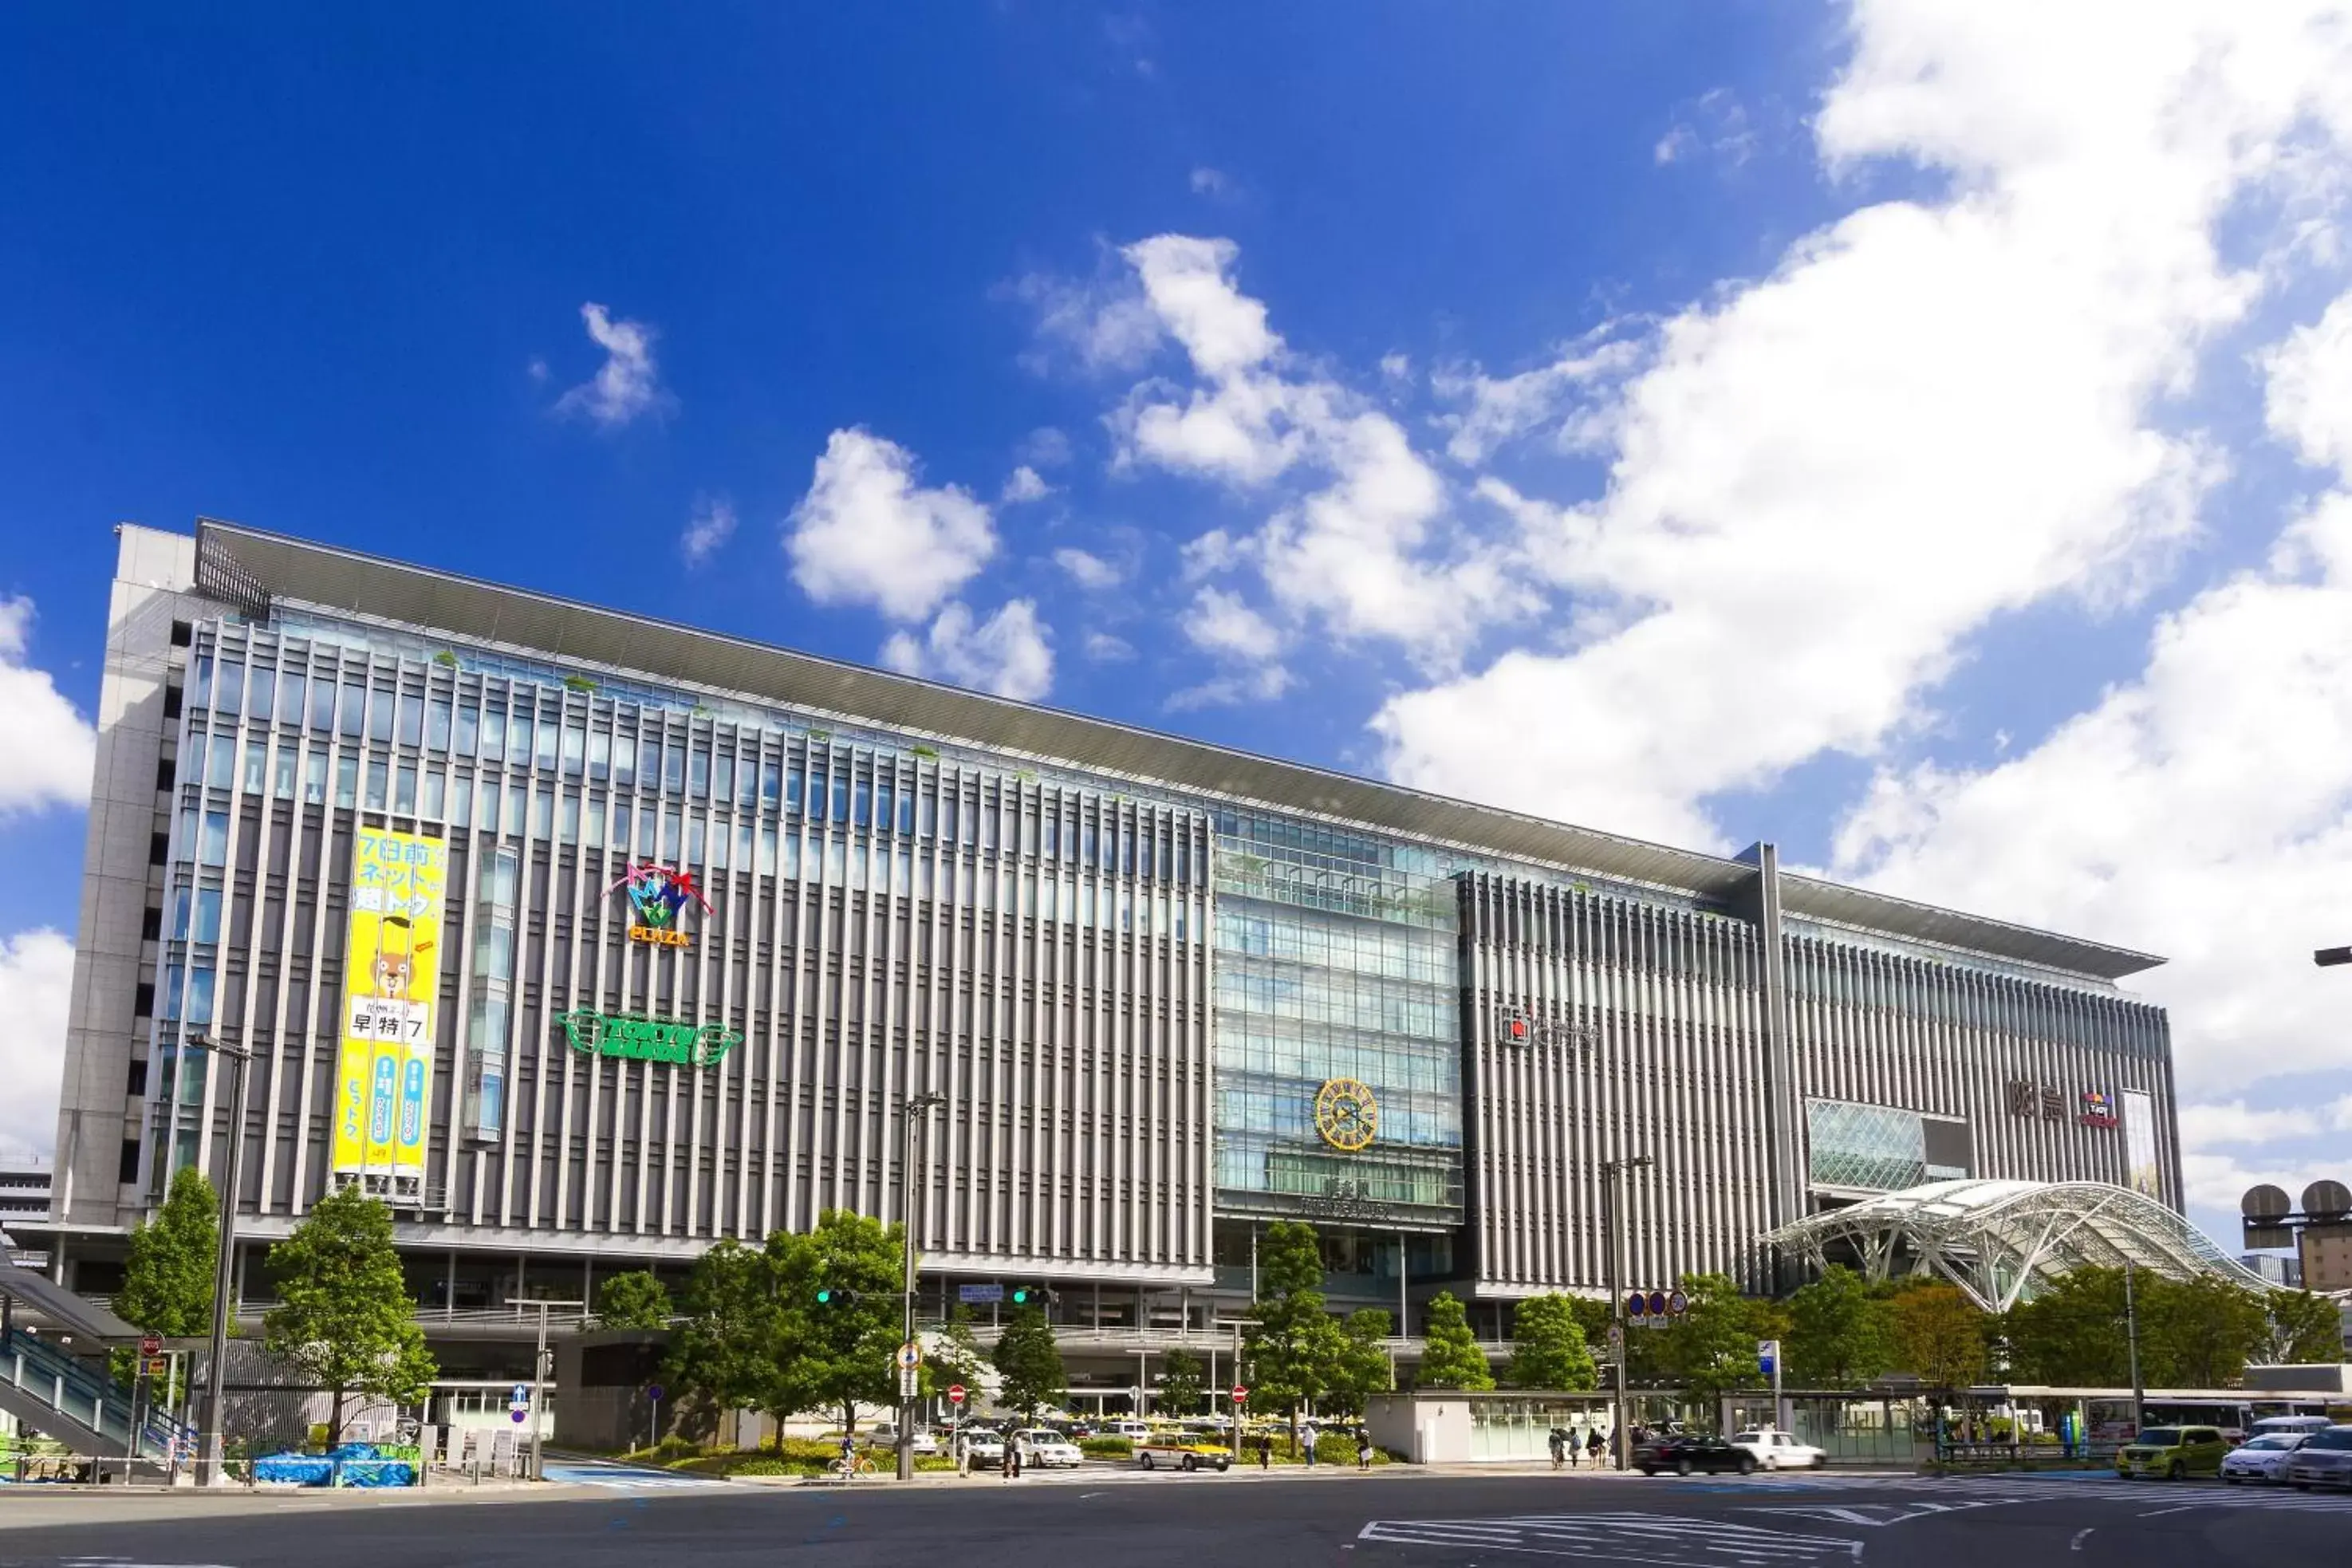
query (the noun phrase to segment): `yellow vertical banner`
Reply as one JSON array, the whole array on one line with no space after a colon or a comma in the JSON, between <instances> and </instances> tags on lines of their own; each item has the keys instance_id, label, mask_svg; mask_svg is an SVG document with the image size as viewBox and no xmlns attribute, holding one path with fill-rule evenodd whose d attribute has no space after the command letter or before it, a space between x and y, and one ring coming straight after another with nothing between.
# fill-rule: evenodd
<instances>
[{"instance_id":1,"label":"yellow vertical banner","mask_svg":"<svg viewBox=\"0 0 2352 1568\"><path fill-rule=\"evenodd\" d=\"M424 1171L434 1051L433 1007L437 985L440 928L446 889L446 846L412 834L362 827L356 834L351 879L349 923L344 953L342 1025L338 1058L332 1163L335 1173L390 1176L403 1182L421 1182Z\"/></svg>"}]
</instances>

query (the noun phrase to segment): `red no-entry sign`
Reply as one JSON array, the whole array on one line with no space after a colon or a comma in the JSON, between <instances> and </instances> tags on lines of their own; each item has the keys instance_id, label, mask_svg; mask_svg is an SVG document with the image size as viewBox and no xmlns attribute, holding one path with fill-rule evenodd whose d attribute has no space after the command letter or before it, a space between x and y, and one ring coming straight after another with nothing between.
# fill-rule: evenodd
<instances>
[{"instance_id":1,"label":"red no-entry sign","mask_svg":"<svg viewBox=\"0 0 2352 1568\"><path fill-rule=\"evenodd\" d=\"M1231 1397L1235 1404L1242 1404L1246 1402L1249 1390L1245 1385L1235 1384L1231 1391Z\"/></svg>"},{"instance_id":2,"label":"red no-entry sign","mask_svg":"<svg viewBox=\"0 0 2352 1568\"><path fill-rule=\"evenodd\" d=\"M965 1401L967 1392L964 1386L959 1384L950 1385L946 1392L948 1400L954 1405L960 1405Z\"/></svg>"}]
</instances>

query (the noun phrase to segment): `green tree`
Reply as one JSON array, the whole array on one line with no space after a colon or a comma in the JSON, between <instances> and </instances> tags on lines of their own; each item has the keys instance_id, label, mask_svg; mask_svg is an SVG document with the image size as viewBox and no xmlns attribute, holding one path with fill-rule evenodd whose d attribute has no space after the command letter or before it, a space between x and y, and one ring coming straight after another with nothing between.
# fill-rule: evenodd
<instances>
[{"instance_id":1,"label":"green tree","mask_svg":"<svg viewBox=\"0 0 2352 1568\"><path fill-rule=\"evenodd\" d=\"M1300 1407L1326 1393L1342 1350L1341 1335L1327 1310L1319 1246L1314 1228L1301 1222L1277 1221L1267 1226L1259 1239L1259 1289L1244 1339L1254 1406L1284 1411L1289 1423L1295 1448Z\"/></svg>"},{"instance_id":2,"label":"green tree","mask_svg":"<svg viewBox=\"0 0 2352 1568\"><path fill-rule=\"evenodd\" d=\"M648 1270L634 1270L612 1276L599 1288L595 1301L595 1315L603 1328L610 1330L657 1330L667 1328L675 1311L668 1291L657 1277Z\"/></svg>"},{"instance_id":3,"label":"green tree","mask_svg":"<svg viewBox=\"0 0 2352 1568\"><path fill-rule=\"evenodd\" d=\"M2264 1359L2276 1363L2300 1363L2340 1362L2342 1355L2342 1326L2339 1307L2329 1299L2302 1290L2271 1291L2265 1302L2271 1331Z\"/></svg>"},{"instance_id":4,"label":"green tree","mask_svg":"<svg viewBox=\"0 0 2352 1568\"><path fill-rule=\"evenodd\" d=\"M2020 1382L2057 1385L2120 1387L2129 1383L2124 1275L2121 1269L2087 1267L2068 1271L2004 1314L1999 1328L2007 1346L2011 1377ZM2135 1281L2146 1345L2152 1305L2145 1289L2154 1277L2143 1274ZM2143 1374L2154 1382L2153 1368L2143 1364ZM1927 1369L1915 1364L1908 1368L1927 1378ZM1897 1306L1912 1290L1896 1297Z\"/></svg>"},{"instance_id":5,"label":"green tree","mask_svg":"<svg viewBox=\"0 0 2352 1568\"><path fill-rule=\"evenodd\" d=\"M730 1237L719 1241L697 1260L677 1303L682 1320L672 1342L666 1375L681 1397L698 1400L717 1410L776 1409L774 1347L783 1336L784 1321L768 1255Z\"/></svg>"},{"instance_id":6,"label":"green tree","mask_svg":"<svg viewBox=\"0 0 2352 1568\"><path fill-rule=\"evenodd\" d=\"M1355 1310L1339 1324L1338 1353L1329 1375L1327 1397L1335 1413L1360 1418L1370 1394L1389 1391L1394 1386L1394 1367L1385 1342L1391 1331L1392 1318L1385 1309L1367 1308Z\"/></svg>"},{"instance_id":7,"label":"green tree","mask_svg":"<svg viewBox=\"0 0 2352 1568\"><path fill-rule=\"evenodd\" d=\"M1914 1284L1896 1292L1889 1305L1895 1364L1918 1375L1930 1388L1948 1392L1966 1388L1982 1380L1986 1370L1988 1319L1958 1288L1940 1280Z\"/></svg>"},{"instance_id":8,"label":"green tree","mask_svg":"<svg viewBox=\"0 0 2352 1568\"><path fill-rule=\"evenodd\" d=\"M1786 1303L1789 1329L1785 1346L1790 1375L1811 1387L1843 1389L1867 1383L1888 1371L1893 1357L1889 1304L1854 1271L1832 1263L1819 1279L1794 1291Z\"/></svg>"},{"instance_id":9,"label":"green tree","mask_svg":"<svg viewBox=\"0 0 2352 1568\"><path fill-rule=\"evenodd\" d=\"M1517 1304L1513 1316L1514 1348L1507 1376L1511 1384L1522 1388L1557 1390L1588 1390L1598 1386L1598 1374L1590 1344L1573 1301L1564 1295L1549 1294L1525 1299Z\"/></svg>"},{"instance_id":10,"label":"green tree","mask_svg":"<svg viewBox=\"0 0 2352 1568\"><path fill-rule=\"evenodd\" d=\"M938 1397L949 1387L961 1384L967 1387L968 1394L980 1382L982 1372L991 1363L974 1336L970 1308L960 1303L953 1308L949 1320L930 1342L922 1370L923 1392L927 1396Z\"/></svg>"},{"instance_id":11,"label":"green tree","mask_svg":"<svg viewBox=\"0 0 2352 1568\"><path fill-rule=\"evenodd\" d=\"M1056 1341L1042 1309L1031 1304L1013 1309L991 1356L1000 1377L998 1402L1020 1413L1024 1426L1035 1424L1040 1408L1059 1404L1066 1395L1066 1374Z\"/></svg>"},{"instance_id":12,"label":"green tree","mask_svg":"<svg viewBox=\"0 0 2352 1568\"><path fill-rule=\"evenodd\" d=\"M1468 1325L1465 1305L1448 1291L1440 1291L1430 1302L1423 1356L1416 1381L1416 1387L1474 1390L1492 1389L1496 1384L1491 1368Z\"/></svg>"},{"instance_id":13,"label":"green tree","mask_svg":"<svg viewBox=\"0 0 2352 1568\"><path fill-rule=\"evenodd\" d=\"M1172 1415L1194 1415L1202 1408L1205 1380L1205 1367L1200 1359L1182 1350L1171 1350L1163 1356L1155 1406L1160 1412Z\"/></svg>"},{"instance_id":14,"label":"green tree","mask_svg":"<svg viewBox=\"0 0 2352 1568\"><path fill-rule=\"evenodd\" d=\"M840 1411L845 1432L854 1432L856 1405L895 1402L898 1384L894 1357L902 1331L903 1239L897 1227L845 1210L826 1210L809 1234L772 1234L766 1250L780 1308L781 1333L772 1349L775 1370L770 1406L779 1414Z\"/></svg>"},{"instance_id":15,"label":"green tree","mask_svg":"<svg viewBox=\"0 0 2352 1568\"><path fill-rule=\"evenodd\" d=\"M415 1317L393 1238L393 1219L389 1206L350 1185L322 1197L286 1240L270 1248L269 1262L282 1301L265 1320L266 1347L331 1394L330 1431L340 1441L345 1400L353 1393L401 1405L424 1399L437 1371Z\"/></svg>"},{"instance_id":16,"label":"green tree","mask_svg":"<svg viewBox=\"0 0 2352 1568\"><path fill-rule=\"evenodd\" d=\"M2148 1288L2144 1335L2155 1370L2151 1379L2168 1386L2216 1388L2241 1383L2247 1363L2262 1354L2271 1336L2271 1321L2261 1295L2215 1276L2200 1273L2183 1281L2142 1275L2137 1282Z\"/></svg>"},{"instance_id":17,"label":"green tree","mask_svg":"<svg viewBox=\"0 0 2352 1568\"><path fill-rule=\"evenodd\" d=\"M152 1220L139 1225L131 1235L122 1288L112 1302L115 1312L135 1326L167 1338L194 1338L209 1333L217 1256L218 1196L212 1184L194 1166L185 1166L173 1176L164 1205Z\"/></svg>"},{"instance_id":18,"label":"green tree","mask_svg":"<svg viewBox=\"0 0 2352 1568\"><path fill-rule=\"evenodd\" d=\"M1717 1273L1685 1275L1680 1286L1689 1304L1686 1312L1663 1328L1634 1331L1648 1333L1658 1375L1681 1385L1710 1413L1718 1410L1723 1394L1763 1381L1756 1347L1759 1340L1779 1337L1783 1319L1772 1303L1746 1298L1729 1278Z\"/></svg>"}]
</instances>

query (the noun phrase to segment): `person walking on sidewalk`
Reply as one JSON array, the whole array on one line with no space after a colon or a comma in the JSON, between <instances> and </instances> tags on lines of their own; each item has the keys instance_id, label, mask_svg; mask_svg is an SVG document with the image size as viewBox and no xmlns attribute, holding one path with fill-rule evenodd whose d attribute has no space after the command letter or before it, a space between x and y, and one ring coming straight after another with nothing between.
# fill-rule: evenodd
<instances>
[{"instance_id":1,"label":"person walking on sidewalk","mask_svg":"<svg viewBox=\"0 0 2352 1568\"><path fill-rule=\"evenodd\" d=\"M1270 1469L1272 1442L1271 1434L1262 1433L1257 1439L1257 1449L1261 1470Z\"/></svg>"},{"instance_id":2,"label":"person walking on sidewalk","mask_svg":"<svg viewBox=\"0 0 2352 1568\"><path fill-rule=\"evenodd\" d=\"M1597 1425L1589 1432L1585 1446L1586 1453L1596 1469L1601 1468L1601 1457L1605 1445L1600 1429Z\"/></svg>"},{"instance_id":3,"label":"person walking on sidewalk","mask_svg":"<svg viewBox=\"0 0 2352 1568\"><path fill-rule=\"evenodd\" d=\"M1552 1470L1557 1471L1563 1468L1568 1446L1567 1435L1560 1426L1555 1426L1549 1431L1548 1440Z\"/></svg>"},{"instance_id":4,"label":"person walking on sidewalk","mask_svg":"<svg viewBox=\"0 0 2352 1568\"><path fill-rule=\"evenodd\" d=\"M1371 1466L1373 1448L1368 1428L1360 1428L1357 1434L1357 1455L1360 1472L1368 1472Z\"/></svg>"}]
</instances>

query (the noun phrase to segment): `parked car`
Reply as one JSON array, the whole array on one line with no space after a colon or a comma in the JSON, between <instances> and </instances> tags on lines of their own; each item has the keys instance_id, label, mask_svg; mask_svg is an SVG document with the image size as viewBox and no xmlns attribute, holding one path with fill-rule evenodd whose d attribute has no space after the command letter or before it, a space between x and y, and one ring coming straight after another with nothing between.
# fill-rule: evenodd
<instances>
[{"instance_id":1,"label":"parked car","mask_svg":"<svg viewBox=\"0 0 2352 1568\"><path fill-rule=\"evenodd\" d=\"M1751 1454L1761 1468L1769 1470L1788 1468L1818 1468L1826 1465L1828 1457L1823 1449L1799 1441L1791 1433L1768 1427L1739 1432L1729 1439L1732 1445Z\"/></svg>"},{"instance_id":2,"label":"parked car","mask_svg":"<svg viewBox=\"0 0 2352 1568\"><path fill-rule=\"evenodd\" d=\"M2116 1464L2119 1477L2150 1476L2177 1480L2190 1475L2217 1475L2230 1447L2218 1427L2200 1426L2147 1427L2116 1451Z\"/></svg>"},{"instance_id":3,"label":"parked car","mask_svg":"<svg viewBox=\"0 0 2352 1568\"><path fill-rule=\"evenodd\" d=\"M2295 1432L2274 1432L2259 1435L2228 1453L2223 1458L2219 1474L2223 1483L2284 1484L2289 1457L2305 1442L2309 1434Z\"/></svg>"},{"instance_id":4,"label":"parked car","mask_svg":"<svg viewBox=\"0 0 2352 1568\"><path fill-rule=\"evenodd\" d=\"M1213 1438L1196 1435L1167 1434L1139 1440L1134 1448L1135 1462L1142 1469L1171 1468L1184 1471L1210 1468L1222 1472L1231 1468L1232 1451Z\"/></svg>"},{"instance_id":5,"label":"parked car","mask_svg":"<svg viewBox=\"0 0 2352 1568\"><path fill-rule=\"evenodd\" d=\"M1019 1444L1024 1464L1040 1468L1076 1468L1082 1462L1083 1455L1078 1447L1061 1434L1050 1428L1037 1427L1022 1430L1015 1435L1015 1441Z\"/></svg>"},{"instance_id":6,"label":"parked car","mask_svg":"<svg viewBox=\"0 0 2352 1568\"><path fill-rule=\"evenodd\" d=\"M864 1435L864 1441L873 1447L895 1451L898 1446L898 1434L894 1423L879 1423ZM940 1443L933 1432L926 1428L918 1427L914 1431L912 1444L913 1452L919 1456L935 1456L941 1451Z\"/></svg>"},{"instance_id":7,"label":"parked car","mask_svg":"<svg viewBox=\"0 0 2352 1568\"><path fill-rule=\"evenodd\" d=\"M967 1428L962 1436L964 1453L973 1464L1000 1465L1003 1459L1004 1445L1002 1436L986 1427Z\"/></svg>"},{"instance_id":8,"label":"parked car","mask_svg":"<svg viewBox=\"0 0 2352 1568\"><path fill-rule=\"evenodd\" d=\"M1139 1419L1118 1418L1105 1422L1100 1428L1100 1435L1127 1437L1135 1441L1140 1441L1151 1436L1154 1431L1150 1425Z\"/></svg>"},{"instance_id":9,"label":"parked car","mask_svg":"<svg viewBox=\"0 0 2352 1568\"><path fill-rule=\"evenodd\" d=\"M1718 1436L1681 1434L1665 1436L1646 1441L1634 1450L1633 1464L1644 1476L1656 1476L1662 1469L1686 1476L1696 1471L1752 1473L1759 1465L1755 1455Z\"/></svg>"},{"instance_id":10,"label":"parked car","mask_svg":"<svg viewBox=\"0 0 2352 1568\"><path fill-rule=\"evenodd\" d=\"M2352 1425L2341 1425L2309 1436L2305 1443L2289 1458L2286 1479L2299 1489L2309 1489L2314 1486L2352 1488Z\"/></svg>"}]
</instances>

